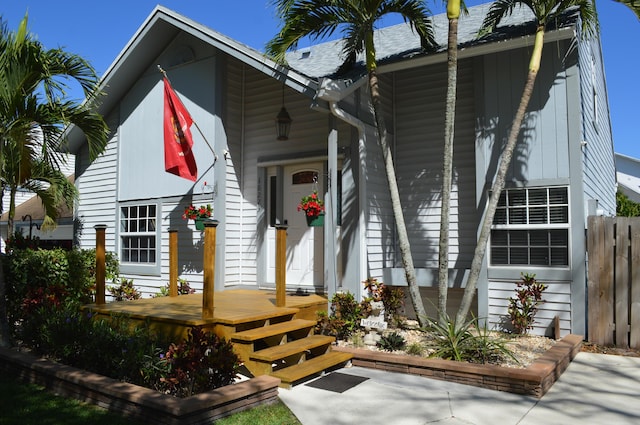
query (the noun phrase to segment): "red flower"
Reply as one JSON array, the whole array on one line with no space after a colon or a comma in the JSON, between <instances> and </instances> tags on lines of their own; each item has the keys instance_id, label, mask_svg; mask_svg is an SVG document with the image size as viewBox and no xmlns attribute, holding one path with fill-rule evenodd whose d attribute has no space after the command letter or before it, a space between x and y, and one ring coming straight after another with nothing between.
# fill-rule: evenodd
<instances>
[{"instance_id":1,"label":"red flower","mask_svg":"<svg viewBox=\"0 0 640 425\"><path fill-rule=\"evenodd\" d=\"M183 213L182 218L188 220L194 220L198 218L208 218L212 217L213 209L210 204L200 206L196 208L193 204L187 207Z\"/></svg>"},{"instance_id":2,"label":"red flower","mask_svg":"<svg viewBox=\"0 0 640 425\"><path fill-rule=\"evenodd\" d=\"M322 213L323 213L325 209L323 201L318 198L317 191L313 191L311 194L303 197L297 208L299 212L300 211L304 211L307 216L312 217L316 217Z\"/></svg>"}]
</instances>

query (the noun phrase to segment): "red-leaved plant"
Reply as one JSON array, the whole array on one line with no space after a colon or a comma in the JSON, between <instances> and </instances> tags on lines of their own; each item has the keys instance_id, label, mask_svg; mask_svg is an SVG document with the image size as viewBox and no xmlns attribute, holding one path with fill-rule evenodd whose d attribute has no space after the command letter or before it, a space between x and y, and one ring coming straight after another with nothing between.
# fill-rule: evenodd
<instances>
[{"instance_id":1,"label":"red-leaved plant","mask_svg":"<svg viewBox=\"0 0 640 425\"><path fill-rule=\"evenodd\" d=\"M318 196L317 191L314 190L311 194L303 197L302 198L297 208L299 212L300 211L304 211L305 215L311 217L316 217L325 211L324 203Z\"/></svg>"}]
</instances>

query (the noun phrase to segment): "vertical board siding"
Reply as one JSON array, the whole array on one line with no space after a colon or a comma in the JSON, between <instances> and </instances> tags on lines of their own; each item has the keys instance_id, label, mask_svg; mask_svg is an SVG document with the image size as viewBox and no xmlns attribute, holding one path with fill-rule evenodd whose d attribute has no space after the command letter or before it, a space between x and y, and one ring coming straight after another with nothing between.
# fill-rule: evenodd
<instances>
[{"instance_id":1,"label":"vertical board siding","mask_svg":"<svg viewBox=\"0 0 640 425\"><path fill-rule=\"evenodd\" d=\"M541 66L519 137L507 177L507 182L525 183L530 181L546 179L565 179L569 177L568 156L568 120L565 64L563 60L566 54L566 42L545 44ZM478 163L486 182L492 182L498 165L498 158L508 137L508 133L520 100L527 72L529 53L525 48L487 55L483 58L484 68L484 97L482 101L483 111L479 114L478 145L482 152L481 157L486 159Z\"/></svg>"},{"instance_id":2,"label":"vertical board siding","mask_svg":"<svg viewBox=\"0 0 640 425\"><path fill-rule=\"evenodd\" d=\"M640 218L589 216L588 221L588 332L588 340L597 344L625 347L640 348Z\"/></svg>"},{"instance_id":3,"label":"vertical board siding","mask_svg":"<svg viewBox=\"0 0 640 425\"><path fill-rule=\"evenodd\" d=\"M442 163L444 136L444 122L447 72L445 63L399 72L395 75L396 120L395 124L397 160L397 176L403 209L416 268L436 268L439 235ZM477 221L475 217L475 118L473 72L473 62L469 60L459 61L454 152L454 170L450 217L450 261L453 268L468 268L472 259ZM396 258L395 267L400 266L400 259Z\"/></svg>"}]
</instances>

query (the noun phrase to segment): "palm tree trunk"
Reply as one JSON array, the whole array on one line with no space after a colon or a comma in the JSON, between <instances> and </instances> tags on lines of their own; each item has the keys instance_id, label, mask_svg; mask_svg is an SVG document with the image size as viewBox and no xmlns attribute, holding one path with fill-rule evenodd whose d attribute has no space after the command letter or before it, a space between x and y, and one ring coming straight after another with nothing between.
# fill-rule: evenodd
<instances>
[{"instance_id":1,"label":"palm tree trunk","mask_svg":"<svg viewBox=\"0 0 640 425\"><path fill-rule=\"evenodd\" d=\"M442 179L440 232L439 247L439 268L438 315L439 323L447 323L448 273L450 202L452 187L454 134L457 90L457 47L458 17L449 19L448 42L448 58L447 65L448 71L445 124L445 134ZM458 14L459 16L459 2L458 4Z\"/></svg>"},{"instance_id":2,"label":"palm tree trunk","mask_svg":"<svg viewBox=\"0 0 640 425\"><path fill-rule=\"evenodd\" d=\"M382 151L395 221L398 234L400 252L406 279L408 286L410 298L420 326L426 326L426 314L417 282L415 270L413 263L408 235L403 215L391 150L388 142L388 138L385 121L380 109L380 96L377 72L374 65L369 67L369 84L371 100L378 133L378 137L379 145Z\"/></svg>"},{"instance_id":3,"label":"palm tree trunk","mask_svg":"<svg viewBox=\"0 0 640 425\"><path fill-rule=\"evenodd\" d=\"M488 206L485 213L473 258L470 272L460 307L456 315L456 323L463 323L468 315L475 292L486 249L491 228L501 193L505 186L506 175L511 163L512 157L528 105L531 98L541 60L542 50L544 42L544 26L538 26L536 33L534 47L531 58L526 82L516 114L503 152L492 188Z\"/></svg>"}]
</instances>

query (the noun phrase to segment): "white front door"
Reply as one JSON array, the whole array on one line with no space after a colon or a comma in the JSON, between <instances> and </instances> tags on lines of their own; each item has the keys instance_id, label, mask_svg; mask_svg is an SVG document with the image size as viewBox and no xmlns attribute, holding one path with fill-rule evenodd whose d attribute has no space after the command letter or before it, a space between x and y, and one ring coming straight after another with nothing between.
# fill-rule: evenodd
<instances>
[{"instance_id":1,"label":"white front door","mask_svg":"<svg viewBox=\"0 0 640 425\"><path fill-rule=\"evenodd\" d=\"M302 197L311 194L313 190L317 190L320 197L324 197L324 191L322 185L322 163L290 166L284 167L284 176L283 217L287 222L288 226L287 235L287 287L314 287L322 289L324 285L323 279L324 257L323 252L324 232L323 227L308 227L304 212L296 210Z\"/></svg>"}]
</instances>

